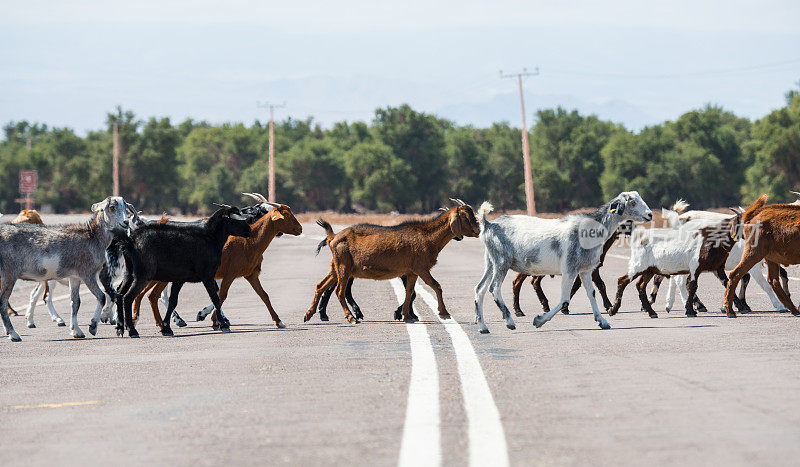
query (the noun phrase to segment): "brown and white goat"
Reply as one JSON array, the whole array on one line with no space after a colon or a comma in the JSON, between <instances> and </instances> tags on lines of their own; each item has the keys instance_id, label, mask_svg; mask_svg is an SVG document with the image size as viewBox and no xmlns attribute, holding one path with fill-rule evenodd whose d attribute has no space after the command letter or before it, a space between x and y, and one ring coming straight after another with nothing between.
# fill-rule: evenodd
<instances>
[{"instance_id":1,"label":"brown and white goat","mask_svg":"<svg viewBox=\"0 0 800 467\"><path fill-rule=\"evenodd\" d=\"M479 237L480 229L473 209L462 201L453 199L457 206L446 210L431 220L409 221L393 226L382 226L367 224L358 224L345 229L336 234L328 222L320 218L317 223L326 231L326 242L332 253L331 271L317 286L312 303L303 320L308 321L315 313L322 293L332 285L336 284L336 294L344 311L345 317L349 322L358 322L349 309L346 299L346 289L351 278L385 280L407 275L406 295L402 308L402 316L405 321L411 321L410 304L416 281L419 277L437 293L439 317L450 318L443 300L441 286L430 273L431 268L436 264L439 252L452 240L461 240L464 236Z\"/></svg>"},{"instance_id":2,"label":"brown and white goat","mask_svg":"<svg viewBox=\"0 0 800 467\"><path fill-rule=\"evenodd\" d=\"M252 224L250 237L246 238L230 236L223 248L220 265L215 275L215 279L221 280L218 294L221 304L225 301L230 287L234 280L240 277L244 277L263 301L277 327L281 328L285 327L272 306L268 295L262 286L259 277L264 252L276 236L283 233L299 236L302 232L302 227L295 217L289 206L276 203L269 203L262 195L254 194L255 199L273 207L270 211ZM158 307L158 298L168 283L154 282L150 287L148 296L157 326L161 328L162 322ZM218 324L216 313L212 313L212 326L216 328ZM140 304L144 291L137 299ZM138 304L135 312L138 316Z\"/></svg>"},{"instance_id":3,"label":"brown and white goat","mask_svg":"<svg viewBox=\"0 0 800 467\"><path fill-rule=\"evenodd\" d=\"M745 245L741 261L730 273L724 297L724 309L728 317L737 317L731 305L735 297L736 286L743 276L757 263L763 259L767 265L767 280L780 301L793 315L800 315L800 313L780 283L779 272L780 265L800 264L800 206L792 204L777 204L765 206L768 196L763 193L743 214Z\"/></svg>"}]
</instances>

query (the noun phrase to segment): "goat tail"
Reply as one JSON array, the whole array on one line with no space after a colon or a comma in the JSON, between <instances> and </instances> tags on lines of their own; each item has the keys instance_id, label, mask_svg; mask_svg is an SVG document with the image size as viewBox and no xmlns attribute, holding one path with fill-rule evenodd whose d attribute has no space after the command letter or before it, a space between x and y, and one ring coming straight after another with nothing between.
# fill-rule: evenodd
<instances>
[{"instance_id":1,"label":"goat tail","mask_svg":"<svg viewBox=\"0 0 800 467\"><path fill-rule=\"evenodd\" d=\"M768 194L762 194L757 200L746 209L742 215L741 223L749 223L752 218L763 208L768 198Z\"/></svg>"},{"instance_id":2,"label":"goat tail","mask_svg":"<svg viewBox=\"0 0 800 467\"><path fill-rule=\"evenodd\" d=\"M335 234L330 223L321 218L316 221L317 225L318 225L324 229L326 234L326 238L321 241L317 246L316 251L316 255L318 255L322 248L332 240Z\"/></svg>"},{"instance_id":3,"label":"goat tail","mask_svg":"<svg viewBox=\"0 0 800 467\"><path fill-rule=\"evenodd\" d=\"M492 212L494 209L493 205L488 201L484 201L481 205L478 210L477 216L479 224L483 227L483 226L487 221L486 217L488 213Z\"/></svg>"},{"instance_id":4,"label":"goat tail","mask_svg":"<svg viewBox=\"0 0 800 467\"><path fill-rule=\"evenodd\" d=\"M670 210L674 211L679 214L683 214L690 207L689 203L685 200L681 198L681 199L676 200L676 201L670 208Z\"/></svg>"}]
</instances>

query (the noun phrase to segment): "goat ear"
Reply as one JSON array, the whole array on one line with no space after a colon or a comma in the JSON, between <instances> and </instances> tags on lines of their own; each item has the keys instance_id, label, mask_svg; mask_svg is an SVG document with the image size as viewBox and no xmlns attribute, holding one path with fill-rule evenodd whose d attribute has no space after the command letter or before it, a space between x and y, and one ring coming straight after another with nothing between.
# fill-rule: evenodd
<instances>
[{"instance_id":1,"label":"goat ear","mask_svg":"<svg viewBox=\"0 0 800 467\"><path fill-rule=\"evenodd\" d=\"M622 201L618 200L613 203L612 204L610 208L610 212L615 213L619 215L623 215L625 208L625 203Z\"/></svg>"},{"instance_id":2,"label":"goat ear","mask_svg":"<svg viewBox=\"0 0 800 467\"><path fill-rule=\"evenodd\" d=\"M284 217L277 209L273 210L276 211L272 214L271 219L272 221L276 221L282 219L284 219Z\"/></svg>"},{"instance_id":3,"label":"goat ear","mask_svg":"<svg viewBox=\"0 0 800 467\"><path fill-rule=\"evenodd\" d=\"M101 202L95 203L90 207L93 212L102 210L103 209L108 205L109 197Z\"/></svg>"}]
</instances>

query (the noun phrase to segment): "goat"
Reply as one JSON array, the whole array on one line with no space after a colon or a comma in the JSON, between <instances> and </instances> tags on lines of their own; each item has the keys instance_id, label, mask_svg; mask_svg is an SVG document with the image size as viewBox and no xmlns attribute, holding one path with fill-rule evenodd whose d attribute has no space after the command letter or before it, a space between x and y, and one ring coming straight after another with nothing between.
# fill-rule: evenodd
<instances>
[{"instance_id":1,"label":"goat","mask_svg":"<svg viewBox=\"0 0 800 467\"><path fill-rule=\"evenodd\" d=\"M598 265L592 273L592 280L600 292L604 307L607 311L613 306L607 295L606 286L599 273L599 270L602 266L607 252L615 242L621 233L629 237L633 227L632 221L626 221L619 226L604 244ZM521 310L519 301L521 289L525 280L530 275L523 273L518 273L513 282L512 288L513 294L513 306L516 317L525 316L524 312ZM541 286L541 282L544 276L535 276L531 278L531 283L545 313L550 309L548 300ZM580 278L576 278L570 293L571 298L581 286ZM562 313L569 314L568 304L562 307Z\"/></svg>"},{"instance_id":2,"label":"goat","mask_svg":"<svg viewBox=\"0 0 800 467\"><path fill-rule=\"evenodd\" d=\"M646 294L646 285L655 274L666 276L688 274L688 298L685 305L686 315L692 317L697 316L697 311L693 307L697 286L697 278L700 273L706 271L713 271L725 287L727 283L724 267L728 254L740 235L739 222L741 218L739 211L734 211L737 215L727 223L720 224L716 221L700 220L692 221L677 228L666 228L650 229L638 228L633 232L631 240L631 257L629 261L628 273L619 278L615 304L609 314L614 315L619 309L623 293L627 285L633 280L640 276L637 286L642 307L651 318L658 318L657 314L652 308ZM678 214L665 209L668 216Z\"/></svg>"},{"instance_id":3,"label":"goat","mask_svg":"<svg viewBox=\"0 0 800 467\"><path fill-rule=\"evenodd\" d=\"M537 315L532 322L538 328L551 319L564 305L569 303L571 289L576 277L580 277L590 301L595 319L602 329L609 329L610 325L602 316L597 306L591 281L592 272L598 267L604 244L622 222L629 220L636 221L648 221L652 219L652 212L636 191L621 193L592 213L571 215L556 219L545 219L522 215L504 215L490 222L485 216L494 208L486 201L479 210L480 238L485 246L485 268L483 276L475 288L475 305L476 319L481 333L489 333L484 321L482 303L487 288L491 291L509 329L515 329L515 324L501 294L501 285L509 269L535 276L561 275L562 294L557 306L542 315Z\"/></svg>"},{"instance_id":4,"label":"goat","mask_svg":"<svg viewBox=\"0 0 800 467\"><path fill-rule=\"evenodd\" d=\"M218 313L220 309L217 284L214 280L214 275L220 264L223 248L229 236L250 237L251 228L238 208L224 205L204 223L197 225L178 225L170 223L143 225L126 236L124 232L115 231L113 240L106 251L108 265L113 272L121 267L120 259L124 260L125 277L116 294L116 305L120 315L117 321L117 335L122 336L127 326L130 337L138 337L132 318L131 308L134 300L151 281L172 282L170 297L165 319L161 326L162 335L174 335L169 325L172 312L176 307L179 292L185 282L202 282ZM222 330L229 330L229 324L223 319Z\"/></svg>"},{"instance_id":5,"label":"goat","mask_svg":"<svg viewBox=\"0 0 800 467\"><path fill-rule=\"evenodd\" d=\"M16 218L11 221L12 224L25 223L44 225L38 212L39 211L25 209L20 212ZM51 317L55 314L53 321L58 323L59 327L65 325L64 321L56 314L54 309L51 308ZM32 320L32 313L30 317L29 316L32 310L29 310L26 314L26 318L28 322L27 326L30 328L35 328L35 325ZM38 300L38 295L42 288L40 282L34 289L37 295L37 299L34 299L34 292L31 293L31 301L35 303L35 300ZM9 303L8 310L9 314L15 316L19 316L19 313L15 310L14 310ZM47 286L45 282L45 286L43 289L46 295ZM50 300L51 306L52 308L52 300Z\"/></svg>"},{"instance_id":6,"label":"goat","mask_svg":"<svg viewBox=\"0 0 800 467\"><path fill-rule=\"evenodd\" d=\"M112 238L111 229L126 229L128 225L125 200L120 197L110 197L92 206L93 216L86 224L48 226L27 224L1 225L0 233L0 310L5 331L12 341L21 341L20 337L13 328L7 313L8 300L18 279L40 281L69 278L72 312L70 327L74 338L86 337L77 322L77 314L80 304L79 288L82 280L99 302L89 327L90 334L96 334L98 318L106 298L96 282L96 276L104 263L104 253Z\"/></svg>"},{"instance_id":7,"label":"goat","mask_svg":"<svg viewBox=\"0 0 800 467\"><path fill-rule=\"evenodd\" d=\"M708 225L719 224L730 221L734 217L729 214L715 212L694 210L690 211L685 210L690 206L683 200L678 200L672 208L672 212L667 219L673 228L677 228L681 225L693 221L707 221ZM786 310L780 302L765 279L762 268L764 263L759 262L743 277L741 289L738 295L738 306L740 311L747 312L751 311L746 301L746 288L751 276L769 298L776 310L785 312ZM666 312L670 311L674 302L674 293L676 286L684 302L688 296L685 286L685 276L670 276L666 304ZM744 240L739 240L732 246L725 264L725 270L731 270L740 262L744 248ZM649 300L651 306L655 301L656 295L663 276L657 276ZM780 268L781 276L788 295L788 277L785 269ZM698 311L706 311L706 307L695 297L695 302Z\"/></svg>"},{"instance_id":8,"label":"goat","mask_svg":"<svg viewBox=\"0 0 800 467\"><path fill-rule=\"evenodd\" d=\"M345 317L349 322L358 322L349 309L346 299L346 290L351 277L379 280L386 280L406 275L406 294L401 313L404 321L411 322L415 320L410 311L410 303L417 277L421 279L436 292L439 316L444 319L450 318L443 300L441 285L431 276L430 269L436 264L439 252L453 239L460 241L464 236L477 237L480 231L473 209L461 200L450 198L457 205L429 220L409 221L393 226L382 226L367 224L358 224L347 228L335 234L329 223L320 218L317 223L326 231L326 239L318 248L327 244L332 252L331 271L317 284L313 301L303 320L311 320L323 292L332 285L336 284L336 294L344 311Z\"/></svg>"},{"instance_id":9,"label":"goat","mask_svg":"<svg viewBox=\"0 0 800 467\"><path fill-rule=\"evenodd\" d=\"M287 233L291 235L301 235L302 227L295 217L289 206L276 203L270 203L262 195L255 193L243 193L254 198L262 204L266 212L251 225L252 232L249 238L230 237L224 247L220 264L215 276L221 283L218 294L221 305L225 300L230 286L236 278L243 277L248 281L264 303L277 327L286 328L272 307L268 294L264 291L259 278L264 252L278 234ZM155 286L148 295L157 325L161 323L156 297L166 288L166 283L154 282ZM213 304L198 312L198 320L204 319L214 308ZM138 308L143 292L134 304L134 314L138 314ZM212 313L212 325L215 329L218 325L216 317Z\"/></svg>"},{"instance_id":10,"label":"goat","mask_svg":"<svg viewBox=\"0 0 800 467\"><path fill-rule=\"evenodd\" d=\"M724 296L724 311L729 318L737 317L730 304L734 299L736 286L747 271L763 259L767 266L767 279L781 303L794 315L800 315L800 313L780 284L779 271L780 265L800 264L800 206L793 204L776 204L765 206L768 196L763 193L752 205L747 208L742 216L744 235L746 239L741 261L731 272Z\"/></svg>"}]
</instances>

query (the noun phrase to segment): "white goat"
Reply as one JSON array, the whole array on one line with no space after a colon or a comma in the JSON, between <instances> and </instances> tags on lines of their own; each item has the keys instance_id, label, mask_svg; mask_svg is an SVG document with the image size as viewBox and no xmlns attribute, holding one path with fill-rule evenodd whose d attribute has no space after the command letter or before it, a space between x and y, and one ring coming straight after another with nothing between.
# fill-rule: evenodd
<instances>
[{"instance_id":1,"label":"white goat","mask_svg":"<svg viewBox=\"0 0 800 467\"><path fill-rule=\"evenodd\" d=\"M556 219L545 219L523 215L506 215L489 222L485 216L494 208L486 201L477 212L481 231L480 238L485 246L485 270L482 278L475 288L476 321L482 334L489 332L484 321L482 303L487 288L493 294L495 302L500 309L509 329L515 329L515 324L501 296L501 285L509 269L534 276L562 275L562 292L560 301L547 313L534 317L533 324L538 328L551 319L570 299L570 292L576 277L580 278L591 304L595 320L602 329L609 329L611 325L602 317L595 300L591 274L599 263L604 243L624 220L647 221L652 220L652 212L636 191L622 193L592 213L571 215Z\"/></svg>"},{"instance_id":2,"label":"white goat","mask_svg":"<svg viewBox=\"0 0 800 467\"><path fill-rule=\"evenodd\" d=\"M627 274L619 278L616 301L609 315L614 315L619 309L623 292L627 285L634 279L641 276L637 286L643 309L653 318L658 318L646 296L646 286L648 281L657 274L667 276L688 274L688 298L686 304L686 316L697 316L692 306L697 288L697 277L700 272L713 271L723 284L727 284L723 266L738 233L738 214L730 222L722 224L715 220L699 219L688 222L678 227L649 229L641 228L635 229L631 237L631 255ZM665 209L664 215L668 220L677 218L676 212Z\"/></svg>"},{"instance_id":3,"label":"white goat","mask_svg":"<svg viewBox=\"0 0 800 467\"><path fill-rule=\"evenodd\" d=\"M694 221L706 221L710 225L720 225L725 222L729 222L735 215L706 211L693 210L684 212L676 216L665 215L673 228ZM763 261L756 264L748 273L766 294L775 309L782 312L787 311L778 299L771 287L766 280L763 273ZM672 276L669 280L665 311L670 312L674 303L675 289L677 288L684 306L689 295L686 289L686 276ZM739 264L745 245L744 240L739 240L732 247L725 264L725 270L731 270ZM744 290L748 281L743 280L740 299L742 309L749 309L746 303ZM679 209L689 207L685 201L679 200L674 206ZM658 288L656 286L650 296L655 297ZM800 204L798 199L795 204Z\"/></svg>"}]
</instances>

